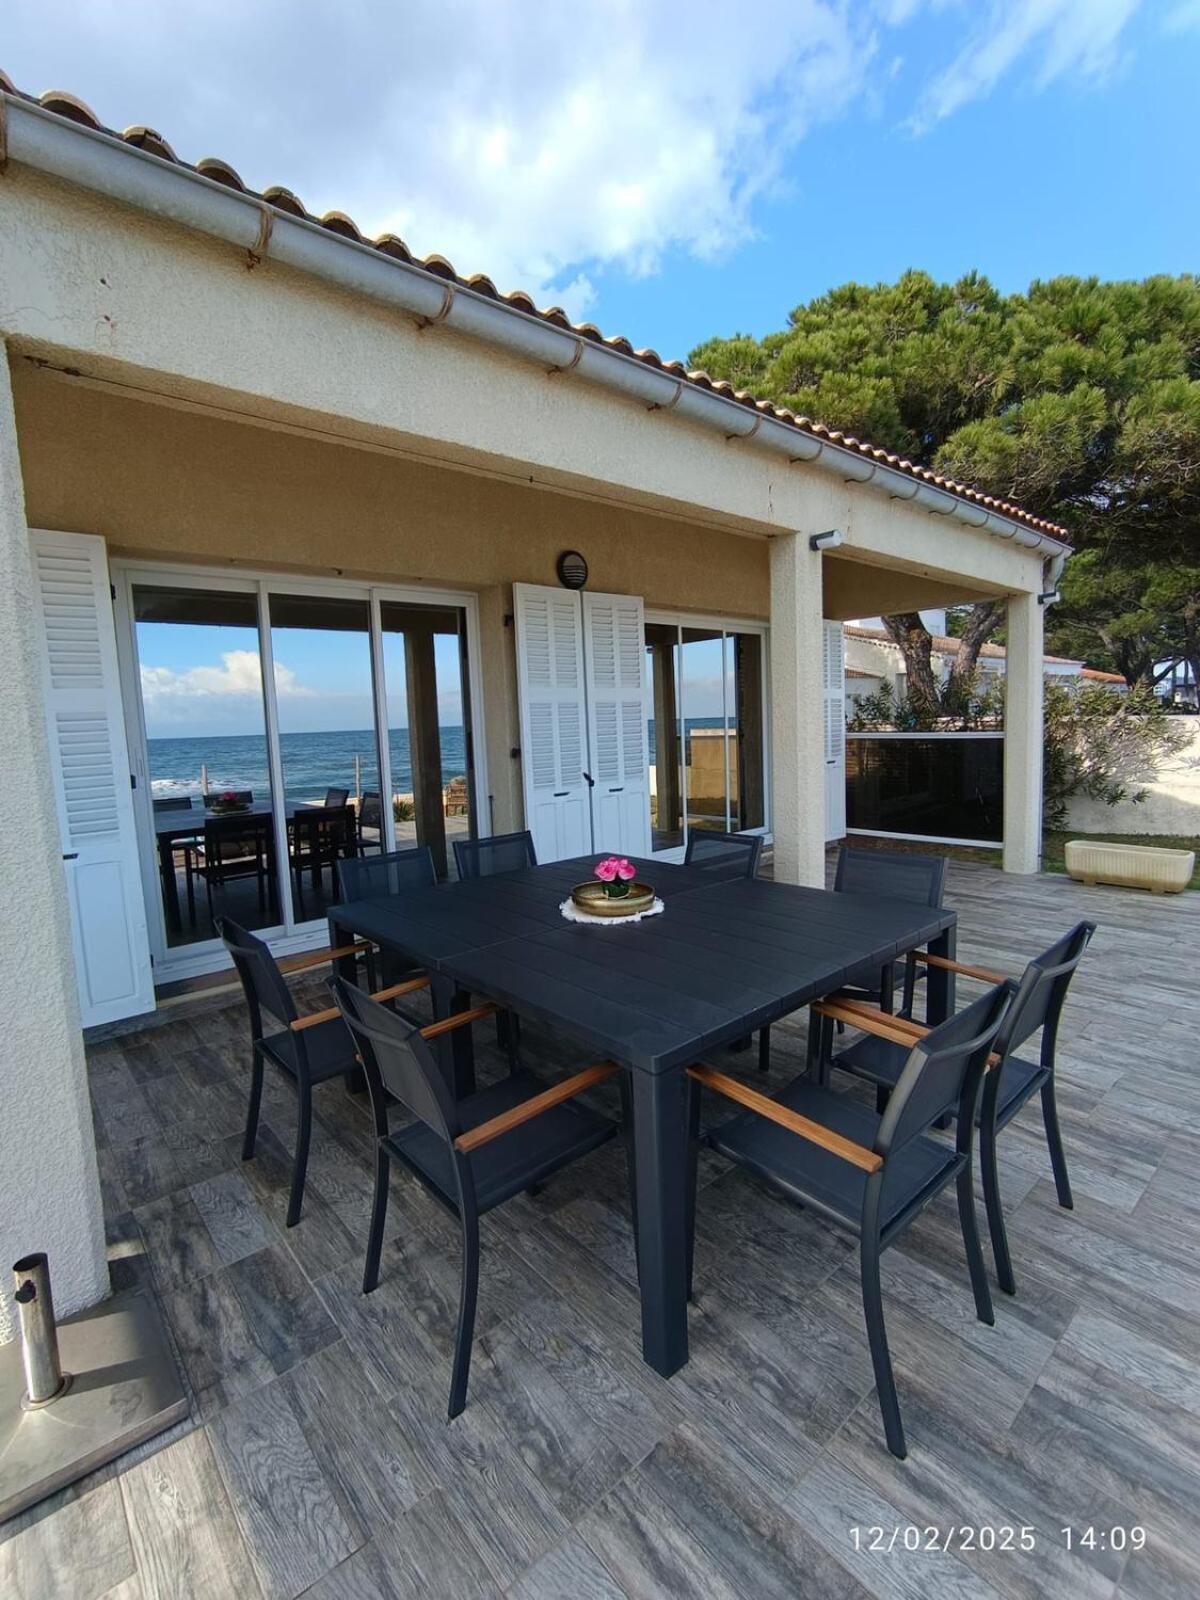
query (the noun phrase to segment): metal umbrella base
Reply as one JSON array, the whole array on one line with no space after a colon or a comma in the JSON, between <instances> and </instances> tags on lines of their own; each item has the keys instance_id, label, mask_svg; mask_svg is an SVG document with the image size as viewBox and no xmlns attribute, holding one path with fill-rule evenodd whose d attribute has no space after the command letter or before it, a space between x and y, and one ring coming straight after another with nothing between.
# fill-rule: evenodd
<instances>
[{"instance_id":1,"label":"metal umbrella base","mask_svg":"<svg viewBox=\"0 0 1200 1600\"><path fill-rule=\"evenodd\" d=\"M22 1406L27 1384L19 1341L0 1347L0 1523L101 1466L187 1416L188 1404L156 1303L141 1291L116 1297L57 1325L62 1369L71 1379L55 1397L34 1407Z\"/></svg>"}]
</instances>

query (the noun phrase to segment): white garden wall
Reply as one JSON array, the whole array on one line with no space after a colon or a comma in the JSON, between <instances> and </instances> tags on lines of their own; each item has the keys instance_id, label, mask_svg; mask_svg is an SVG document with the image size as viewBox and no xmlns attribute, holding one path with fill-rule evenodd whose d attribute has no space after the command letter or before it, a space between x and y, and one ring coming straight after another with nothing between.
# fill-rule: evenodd
<instances>
[{"instance_id":1,"label":"white garden wall","mask_svg":"<svg viewBox=\"0 0 1200 1600\"><path fill-rule=\"evenodd\" d=\"M1182 752L1165 764L1155 779L1147 786L1147 798L1140 804L1123 803L1114 807L1086 799L1074 799L1069 806L1067 828L1073 832L1118 835L1129 834L1169 835L1200 837L1200 715L1177 719L1189 729L1190 743Z\"/></svg>"}]
</instances>

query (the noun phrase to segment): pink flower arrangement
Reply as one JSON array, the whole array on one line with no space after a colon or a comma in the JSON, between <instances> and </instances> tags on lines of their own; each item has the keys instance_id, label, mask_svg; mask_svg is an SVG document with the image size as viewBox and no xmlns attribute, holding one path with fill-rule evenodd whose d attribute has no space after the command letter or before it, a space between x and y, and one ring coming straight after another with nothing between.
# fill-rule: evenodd
<instances>
[{"instance_id":1,"label":"pink flower arrangement","mask_svg":"<svg viewBox=\"0 0 1200 1600\"><path fill-rule=\"evenodd\" d=\"M629 893L630 885L636 877L636 870L627 858L610 856L599 861L594 868L595 877L605 886L606 895L613 898L623 897Z\"/></svg>"}]
</instances>

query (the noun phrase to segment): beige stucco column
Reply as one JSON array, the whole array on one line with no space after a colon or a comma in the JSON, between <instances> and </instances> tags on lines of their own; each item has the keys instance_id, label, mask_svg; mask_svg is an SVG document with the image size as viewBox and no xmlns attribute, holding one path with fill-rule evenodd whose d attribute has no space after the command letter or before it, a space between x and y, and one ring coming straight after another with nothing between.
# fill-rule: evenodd
<instances>
[{"instance_id":1,"label":"beige stucco column","mask_svg":"<svg viewBox=\"0 0 1200 1600\"><path fill-rule=\"evenodd\" d=\"M774 875L780 881L824 887L825 804L822 597L822 556L809 550L807 534L794 533L773 537L770 548L770 633L772 764L772 821L774 840Z\"/></svg>"},{"instance_id":2,"label":"beige stucco column","mask_svg":"<svg viewBox=\"0 0 1200 1600\"><path fill-rule=\"evenodd\" d=\"M1035 593L1009 596L1007 608L1007 650L1004 760L1004 819L1003 870L1015 873L1035 873L1040 869L1043 741L1044 639L1044 612Z\"/></svg>"},{"instance_id":3,"label":"beige stucco column","mask_svg":"<svg viewBox=\"0 0 1200 1600\"><path fill-rule=\"evenodd\" d=\"M39 1250L48 1251L57 1310L65 1313L96 1302L108 1293L109 1285L93 1129L80 1028L60 842L43 717L39 645L33 627L37 612L7 355L0 340L0 670L4 708L0 721L0 838L0 1048L0 1344L15 1336L10 1266L18 1257Z\"/></svg>"}]
</instances>

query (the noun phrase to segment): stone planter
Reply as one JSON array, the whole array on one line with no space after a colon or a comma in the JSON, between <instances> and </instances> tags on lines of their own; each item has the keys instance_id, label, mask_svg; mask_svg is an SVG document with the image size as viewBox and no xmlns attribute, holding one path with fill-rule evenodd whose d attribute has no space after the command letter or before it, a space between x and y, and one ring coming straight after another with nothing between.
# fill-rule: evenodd
<instances>
[{"instance_id":1,"label":"stone planter","mask_svg":"<svg viewBox=\"0 0 1200 1600\"><path fill-rule=\"evenodd\" d=\"M1068 874L1086 884L1103 883L1122 886L1145 888L1154 893L1177 893L1187 888L1195 866L1195 852L1168 848L1117 843L1075 840L1066 842L1065 861Z\"/></svg>"}]
</instances>

